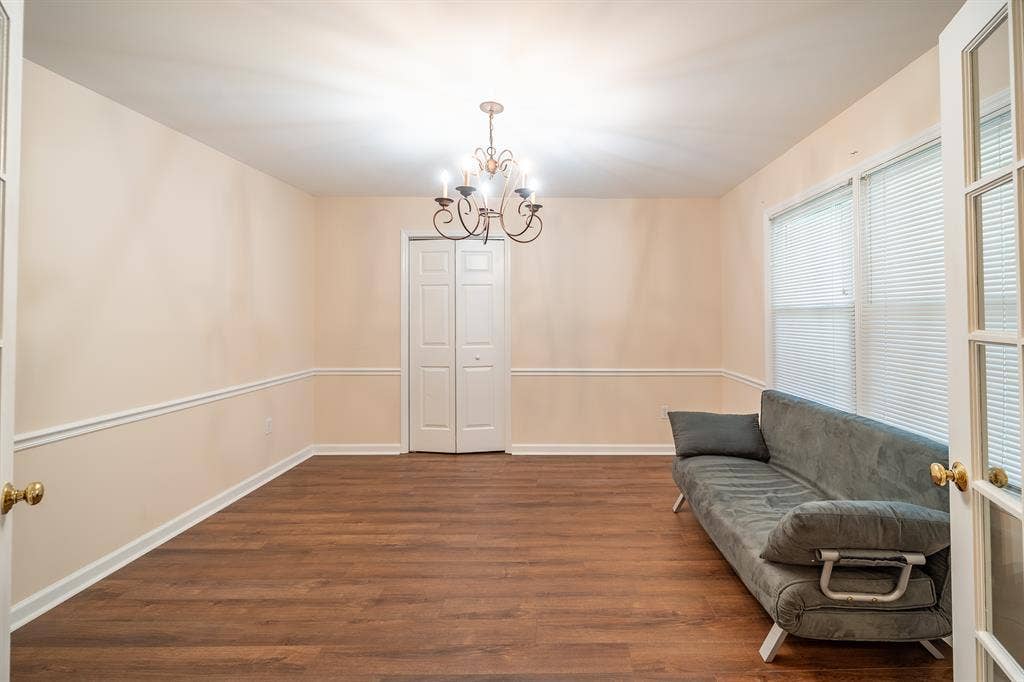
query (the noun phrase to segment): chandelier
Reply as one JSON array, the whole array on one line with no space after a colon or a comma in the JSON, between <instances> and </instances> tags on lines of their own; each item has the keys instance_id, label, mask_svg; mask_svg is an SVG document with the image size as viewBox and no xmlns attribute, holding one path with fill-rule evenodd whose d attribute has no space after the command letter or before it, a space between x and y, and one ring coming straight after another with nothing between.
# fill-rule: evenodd
<instances>
[{"instance_id":1,"label":"chandelier","mask_svg":"<svg viewBox=\"0 0 1024 682\"><path fill-rule=\"evenodd\" d=\"M480 109L488 115L489 131L489 145L486 149L479 147L462 164L462 185L454 187L460 196L456 201L448 196L448 173L442 172L442 196L435 199L440 208L433 215L433 225L441 236L451 240L460 240L472 237L481 237L487 242L493 221L497 222L509 238L520 243L527 243L537 239L543 228L543 222L538 213L542 206L536 202L535 187L530 189L526 168L514 158L513 153L507 149L498 152L494 145L494 116L505 110L501 103L488 101L480 104ZM515 211L520 223L511 229L506 225L506 213L510 202L518 201ZM445 232L441 226L451 224L456 217L463 230L452 235ZM497 175L500 193L490 186Z\"/></svg>"}]
</instances>

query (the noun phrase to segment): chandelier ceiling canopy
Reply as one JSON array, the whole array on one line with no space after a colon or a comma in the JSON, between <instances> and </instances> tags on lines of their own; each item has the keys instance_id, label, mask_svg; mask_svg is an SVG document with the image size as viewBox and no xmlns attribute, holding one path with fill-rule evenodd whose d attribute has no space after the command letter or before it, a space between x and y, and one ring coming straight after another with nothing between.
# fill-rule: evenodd
<instances>
[{"instance_id":1,"label":"chandelier ceiling canopy","mask_svg":"<svg viewBox=\"0 0 1024 682\"><path fill-rule=\"evenodd\" d=\"M543 228L543 222L539 214L542 205L536 202L537 183L535 178L531 187L526 165L516 159L509 148L498 152L494 144L494 117L505 109L500 103L488 101L480 104L480 109L488 115L489 131L489 145L485 148L479 147L462 162L462 184L454 188L460 196L456 199L450 198L448 190L449 176L446 170L441 172L442 196L435 199L439 207L433 217L433 224L440 235L450 240L460 240L472 237L481 237L486 244L493 221L499 225L508 238L520 243L527 243L537 239ZM518 218L518 224L511 228L506 225L506 212L514 202L516 207L509 221ZM457 217L461 230L451 225Z\"/></svg>"}]
</instances>

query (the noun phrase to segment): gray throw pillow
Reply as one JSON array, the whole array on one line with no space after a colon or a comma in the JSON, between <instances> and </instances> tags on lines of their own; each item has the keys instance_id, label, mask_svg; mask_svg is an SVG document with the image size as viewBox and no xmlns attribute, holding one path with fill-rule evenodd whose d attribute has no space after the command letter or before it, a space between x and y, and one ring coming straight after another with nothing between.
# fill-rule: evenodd
<instances>
[{"instance_id":1,"label":"gray throw pillow","mask_svg":"<svg viewBox=\"0 0 1024 682\"><path fill-rule=\"evenodd\" d=\"M676 454L681 457L704 455L722 455L768 461L769 454L759 427L758 414L743 415L700 412L669 412L668 416L671 424Z\"/></svg>"},{"instance_id":2,"label":"gray throw pillow","mask_svg":"<svg viewBox=\"0 0 1024 682\"><path fill-rule=\"evenodd\" d=\"M919 552L927 556L950 546L949 517L947 513L904 502L846 500L827 500L803 503L789 511L770 534L760 555L762 559L779 563L802 565L818 565L815 549L865 549Z\"/></svg>"}]
</instances>

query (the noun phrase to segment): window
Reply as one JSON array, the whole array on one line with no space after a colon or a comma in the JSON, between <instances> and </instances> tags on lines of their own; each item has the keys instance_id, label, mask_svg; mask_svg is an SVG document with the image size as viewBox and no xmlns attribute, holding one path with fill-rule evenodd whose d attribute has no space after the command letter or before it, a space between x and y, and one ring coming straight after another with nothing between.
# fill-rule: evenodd
<instances>
[{"instance_id":1,"label":"window","mask_svg":"<svg viewBox=\"0 0 1024 682\"><path fill-rule=\"evenodd\" d=\"M774 387L848 411L855 410L854 351L854 284L852 187L848 184L772 218L770 226L770 304L772 320L772 362Z\"/></svg>"},{"instance_id":2,"label":"window","mask_svg":"<svg viewBox=\"0 0 1024 682\"><path fill-rule=\"evenodd\" d=\"M947 392L944 243L941 154L939 144L935 144L862 176L862 210L860 252L862 290L858 339L860 367L859 413L941 440L947 440Z\"/></svg>"},{"instance_id":3,"label":"window","mask_svg":"<svg viewBox=\"0 0 1024 682\"><path fill-rule=\"evenodd\" d=\"M939 143L933 143L851 178L850 183L770 218L769 252L772 379L774 387L848 411L862 414L942 441L947 437L947 405L944 242L941 157Z\"/></svg>"}]
</instances>

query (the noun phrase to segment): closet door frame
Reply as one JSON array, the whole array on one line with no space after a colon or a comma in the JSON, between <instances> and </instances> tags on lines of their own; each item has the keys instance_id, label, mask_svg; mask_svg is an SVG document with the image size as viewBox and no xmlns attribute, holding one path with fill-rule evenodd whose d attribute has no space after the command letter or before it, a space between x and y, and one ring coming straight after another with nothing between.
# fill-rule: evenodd
<instances>
[{"instance_id":1,"label":"closet door frame","mask_svg":"<svg viewBox=\"0 0 1024 682\"><path fill-rule=\"evenodd\" d=\"M400 314L401 346L400 350L401 360L400 377L401 385L400 408L401 450L402 454L409 453L410 435L410 397L409 380L410 370L409 297L410 275L410 243L414 241L443 239L433 230L402 229L400 235L400 250L401 276L400 287L401 297ZM505 373L504 381L505 399L505 438L504 449L506 453L510 452L512 395L511 386L511 278L512 257L510 241L501 236L491 235L489 241L501 241L504 245L504 293Z\"/></svg>"}]
</instances>

